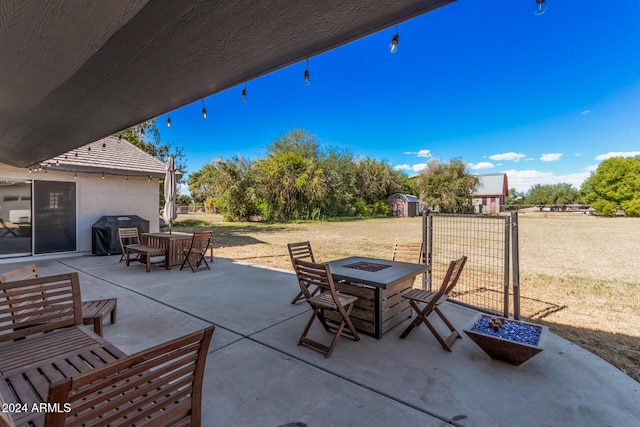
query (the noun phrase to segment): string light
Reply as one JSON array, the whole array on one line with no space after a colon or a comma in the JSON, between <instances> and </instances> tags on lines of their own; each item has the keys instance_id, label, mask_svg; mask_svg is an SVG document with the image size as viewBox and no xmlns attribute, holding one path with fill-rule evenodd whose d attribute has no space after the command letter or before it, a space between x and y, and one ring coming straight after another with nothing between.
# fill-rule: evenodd
<instances>
[{"instance_id":1,"label":"string light","mask_svg":"<svg viewBox=\"0 0 640 427\"><path fill-rule=\"evenodd\" d=\"M203 119L207 119L207 111L205 106L204 99L202 99L202 105L203 105L202 109L202 113Z\"/></svg>"},{"instance_id":2,"label":"string light","mask_svg":"<svg viewBox=\"0 0 640 427\"><path fill-rule=\"evenodd\" d=\"M102 173L102 179L104 180L105 179L105 175L103 171Z\"/></svg>"},{"instance_id":3,"label":"string light","mask_svg":"<svg viewBox=\"0 0 640 427\"><path fill-rule=\"evenodd\" d=\"M102 147L103 152L106 148L106 143L103 142Z\"/></svg>"},{"instance_id":4,"label":"string light","mask_svg":"<svg viewBox=\"0 0 640 427\"><path fill-rule=\"evenodd\" d=\"M244 87L241 93L241 101L242 103L246 103L247 94L247 90L246 88L247 84L245 82Z\"/></svg>"},{"instance_id":5,"label":"string light","mask_svg":"<svg viewBox=\"0 0 640 427\"><path fill-rule=\"evenodd\" d=\"M545 13L547 8L546 1L547 0L536 0L535 5L534 14L538 16L539 16Z\"/></svg>"},{"instance_id":6,"label":"string light","mask_svg":"<svg viewBox=\"0 0 640 427\"><path fill-rule=\"evenodd\" d=\"M148 182L151 182L151 178L152 179L150 174L149 176L148 174Z\"/></svg>"},{"instance_id":7,"label":"string light","mask_svg":"<svg viewBox=\"0 0 640 427\"><path fill-rule=\"evenodd\" d=\"M396 33L393 37L389 45L389 52L392 54L396 53L397 51L399 40L399 32L398 25L396 25Z\"/></svg>"},{"instance_id":8,"label":"string light","mask_svg":"<svg viewBox=\"0 0 640 427\"><path fill-rule=\"evenodd\" d=\"M166 124L167 128L170 128L171 126L171 119L169 114L168 117Z\"/></svg>"},{"instance_id":9,"label":"string light","mask_svg":"<svg viewBox=\"0 0 640 427\"><path fill-rule=\"evenodd\" d=\"M144 127L141 127L141 138L143 138L143 140L146 136L145 130Z\"/></svg>"},{"instance_id":10,"label":"string light","mask_svg":"<svg viewBox=\"0 0 640 427\"><path fill-rule=\"evenodd\" d=\"M91 146L88 146L88 151L91 151Z\"/></svg>"},{"instance_id":11,"label":"string light","mask_svg":"<svg viewBox=\"0 0 640 427\"><path fill-rule=\"evenodd\" d=\"M310 86L310 80L309 63L309 59L306 59L306 69L304 73L304 85L306 86Z\"/></svg>"},{"instance_id":12,"label":"string light","mask_svg":"<svg viewBox=\"0 0 640 427\"><path fill-rule=\"evenodd\" d=\"M74 174L74 179L77 179L77 175L75 171Z\"/></svg>"}]
</instances>

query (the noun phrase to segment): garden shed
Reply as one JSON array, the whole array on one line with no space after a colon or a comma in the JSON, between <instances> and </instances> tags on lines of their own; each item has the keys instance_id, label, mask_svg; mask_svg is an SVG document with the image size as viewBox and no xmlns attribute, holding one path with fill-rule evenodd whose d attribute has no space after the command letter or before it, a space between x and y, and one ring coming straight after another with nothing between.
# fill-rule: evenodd
<instances>
[{"instance_id":1,"label":"garden shed","mask_svg":"<svg viewBox=\"0 0 640 427\"><path fill-rule=\"evenodd\" d=\"M407 217L420 216L420 201L416 196L397 193L390 196L388 200L390 208L390 213L392 216Z\"/></svg>"},{"instance_id":2,"label":"garden shed","mask_svg":"<svg viewBox=\"0 0 640 427\"><path fill-rule=\"evenodd\" d=\"M504 212L507 198L509 193L507 175L503 173L489 174L477 175L479 182L478 186L475 192L472 196L472 203L478 213L495 213Z\"/></svg>"}]
</instances>

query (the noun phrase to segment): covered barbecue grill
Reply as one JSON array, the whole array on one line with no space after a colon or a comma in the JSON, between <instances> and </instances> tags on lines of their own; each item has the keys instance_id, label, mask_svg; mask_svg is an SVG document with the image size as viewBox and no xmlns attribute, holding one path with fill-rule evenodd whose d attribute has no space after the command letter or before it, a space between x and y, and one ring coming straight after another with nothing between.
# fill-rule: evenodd
<instances>
[{"instance_id":1,"label":"covered barbecue grill","mask_svg":"<svg viewBox=\"0 0 640 427\"><path fill-rule=\"evenodd\" d=\"M118 228L130 228L137 227L139 234L149 232L149 221L136 215L112 215L110 216L102 216L92 227L92 253L96 255L102 255L121 254L122 252L118 235Z\"/></svg>"}]
</instances>

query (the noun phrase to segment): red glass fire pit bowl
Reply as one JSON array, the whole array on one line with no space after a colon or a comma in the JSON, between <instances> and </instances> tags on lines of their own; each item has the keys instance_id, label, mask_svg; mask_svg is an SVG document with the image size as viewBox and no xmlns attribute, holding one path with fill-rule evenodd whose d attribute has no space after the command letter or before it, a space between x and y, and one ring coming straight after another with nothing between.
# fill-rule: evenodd
<instances>
[{"instance_id":1,"label":"red glass fire pit bowl","mask_svg":"<svg viewBox=\"0 0 640 427\"><path fill-rule=\"evenodd\" d=\"M493 359L499 360L514 365L520 365L542 351L548 334L548 327L541 325L520 321L506 319L498 332L486 326L491 320L500 316L495 316L479 313L463 330L483 351Z\"/></svg>"}]
</instances>

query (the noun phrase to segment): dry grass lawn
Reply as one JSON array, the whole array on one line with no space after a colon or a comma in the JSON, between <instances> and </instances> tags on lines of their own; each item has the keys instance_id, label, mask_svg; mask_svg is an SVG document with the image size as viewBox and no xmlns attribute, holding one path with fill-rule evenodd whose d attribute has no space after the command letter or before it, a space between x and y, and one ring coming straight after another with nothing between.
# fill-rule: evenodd
<instances>
[{"instance_id":1,"label":"dry grass lawn","mask_svg":"<svg viewBox=\"0 0 640 427\"><path fill-rule=\"evenodd\" d=\"M564 307L542 318L536 317L530 320L548 325L553 332L570 340L603 358L640 382L640 333L637 327L640 321L640 244L638 240L640 219L602 218L573 214L521 214L519 218L522 312L523 318L529 318L537 311L535 300ZM192 231L203 226L214 230L214 254L218 257L291 270L286 243L311 240L317 260L323 261L354 255L390 258L394 241L418 241L422 239L421 218L390 218L346 221L281 224L226 223L213 216L205 217L183 216L178 219L177 230Z\"/></svg>"}]
</instances>

